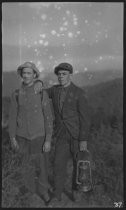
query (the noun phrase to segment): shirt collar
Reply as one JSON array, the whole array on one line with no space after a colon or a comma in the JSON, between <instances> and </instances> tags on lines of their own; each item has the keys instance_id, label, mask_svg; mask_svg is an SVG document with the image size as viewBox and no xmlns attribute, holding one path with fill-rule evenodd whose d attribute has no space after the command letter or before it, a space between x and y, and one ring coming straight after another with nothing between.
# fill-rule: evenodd
<instances>
[{"instance_id":1,"label":"shirt collar","mask_svg":"<svg viewBox=\"0 0 126 210\"><path fill-rule=\"evenodd\" d=\"M34 83L29 86L26 85L22 82L21 88L25 90L33 87L34 85Z\"/></svg>"},{"instance_id":2,"label":"shirt collar","mask_svg":"<svg viewBox=\"0 0 126 210\"><path fill-rule=\"evenodd\" d=\"M60 85L59 87L65 89L69 87L71 83L71 81L68 83L66 83L68 84L64 86Z\"/></svg>"}]
</instances>

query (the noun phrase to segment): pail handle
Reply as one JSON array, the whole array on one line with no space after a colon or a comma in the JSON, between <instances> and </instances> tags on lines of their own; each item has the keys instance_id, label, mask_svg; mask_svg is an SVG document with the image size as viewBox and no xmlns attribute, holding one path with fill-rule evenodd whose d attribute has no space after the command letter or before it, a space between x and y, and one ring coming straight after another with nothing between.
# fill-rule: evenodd
<instances>
[{"instance_id":1,"label":"pail handle","mask_svg":"<svg viewBox=\"0 0 126 210\"><path fill-rule=\"evenodd\" d=\"M86 151L90 154L90 151L87 149L85 149L81 151L80 150L78 151L77 152L75 156L76 160L77 158L78 153Z\"/></svg>"}]
</instances>

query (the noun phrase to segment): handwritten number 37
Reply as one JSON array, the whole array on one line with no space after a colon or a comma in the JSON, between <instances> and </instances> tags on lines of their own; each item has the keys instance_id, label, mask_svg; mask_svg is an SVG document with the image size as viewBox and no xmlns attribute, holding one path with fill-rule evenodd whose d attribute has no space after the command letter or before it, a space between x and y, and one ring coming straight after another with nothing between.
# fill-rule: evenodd
<instances>
[{"instance_id":1,"label":"handwritten number 37","mask_svg":"<svg viewBox=\"0 0 126 210\"><path fill-rule=\"evenodd\" d=\"M114 205L115 208L119 208L122 207L122 202L114 202L115 207Z\"/></svg>"}]
</instances>

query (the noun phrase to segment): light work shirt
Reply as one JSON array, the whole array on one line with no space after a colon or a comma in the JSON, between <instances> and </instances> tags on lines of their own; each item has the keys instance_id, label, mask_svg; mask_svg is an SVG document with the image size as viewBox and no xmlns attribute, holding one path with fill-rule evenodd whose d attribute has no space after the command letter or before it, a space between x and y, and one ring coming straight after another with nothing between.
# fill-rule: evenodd
<instances>
[{"instance_id":1,"label":"light work shirt","mask_svg":"<svg viewBox=\"0 0 126 210\"><path fill-rule=\"evenodd\" d=\"M22 86L19 90L18 99L18 103L15 96L15 92L12 93L10 110L9 119L9 130L10 138L12 138L16 136L17 135L31 140L37 137L41 136L52 135L53 125L53 120L52 115L49 98L48 99L48 94L44 90L43 92L43 96L41 96L42 93L38 93L36 94L34 90L34 85L33 85L29 87L23 87L23 84Z\"/></svg>"}]
</instances>

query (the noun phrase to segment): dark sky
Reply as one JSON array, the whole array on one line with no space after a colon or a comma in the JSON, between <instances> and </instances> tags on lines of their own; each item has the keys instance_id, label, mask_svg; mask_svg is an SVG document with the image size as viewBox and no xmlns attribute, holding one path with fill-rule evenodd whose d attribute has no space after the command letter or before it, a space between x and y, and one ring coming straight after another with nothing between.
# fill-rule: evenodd
<instances>
[{"instance_id":1,"label":"dark sky","mask_svg":"<svg viewBox=\"0 0 126 210\"><path fill-rule=\"evenodd\" d=\"M61 3L57 2L49 3L42 3L38 2L28 3L2 3L2 25L3 71L7 71L16 70L19 64L29 60L35 62L41 72L42 71L48 68L51 72L55 65L65 61L69 62L74 66L75 72L79 71L80 69L84 71L93 70L98 70L116 68L122 70L123 66L123 3L109 2L110 3L98 2L71 2Z\"/></svg>"}]
</instances>

